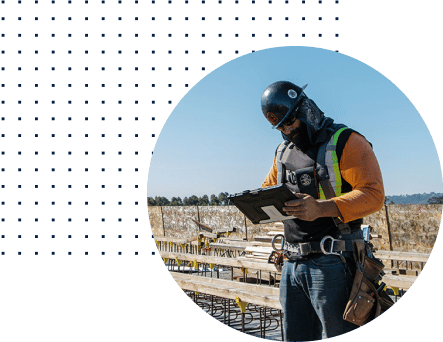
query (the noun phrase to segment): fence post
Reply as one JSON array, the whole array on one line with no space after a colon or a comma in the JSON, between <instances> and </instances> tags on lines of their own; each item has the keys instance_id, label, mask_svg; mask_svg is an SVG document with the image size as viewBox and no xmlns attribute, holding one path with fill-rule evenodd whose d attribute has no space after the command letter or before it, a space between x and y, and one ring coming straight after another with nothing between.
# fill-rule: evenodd
<instances>
[{"instance_id":1,"label":"fence post","mask_svg":"<svg viewBox=\"0 0 443 342\"><path fill-rule=\"evenodd\" d=\"M390 223L388 210L388 206L386 203L385 206L386 218L388 234L389 246L389 248L392 252L393 248L392 243L392 239Z\"/></svg>"},{"instance_id":2,"label":"fence post","mask_svg":"<svg viewBox=\"0 0 443 342\"><path fill-rule=\"evenodd\" d=\"M392 241L391 230L388 211L388 206L386 203L385 206L386 218L388 234L389 246L389 250L391 251L393 250ZM394 265L393 266L394 261L392 260L391 260L391 269Z\"/></svg>"},{"instance_id":3,"label":"fence post","mask_svg":"<svg viewBox=\"0 0 443 342\"><path fill-rule=\"evenodd\" d=\"M244 216L245 230L245 235L246 241L248 241L247 226L247 220L246 216Z\"/></svg>"},{"instance_id":4,"label":"fence post","mask_svg":"<svg viewBox=\"0 0 443 342\"><path fill-rule=\"evenodd\" d=\"M163 236L166 236L165 231L164 222L163 213L162 206L160 206L161 216L162 226Z\"/></svg>"}]
</instances>

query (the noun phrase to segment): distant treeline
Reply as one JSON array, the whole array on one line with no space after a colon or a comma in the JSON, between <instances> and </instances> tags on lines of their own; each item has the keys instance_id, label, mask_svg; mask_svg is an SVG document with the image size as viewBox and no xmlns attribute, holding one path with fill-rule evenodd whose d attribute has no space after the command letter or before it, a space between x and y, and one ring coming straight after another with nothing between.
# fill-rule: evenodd
<instances>
[{"instance_id":1,"label":"distant treeline","mask_svg":"<svg viewBox=\"0 0 443 342\"><path fill-rule=\"evenodd\" d=\"M396 195L388 196L385 200L385 204L443 204L443 193L436 193L432 192L430 193L426 193L407 195Z\"/></svg>"},{"instance_id":2,"label":"distant treeline","mask_svg":"<svg viewBox=\"0 0 443 342\"><path fill-rule=\"evenodd\" d=\"M168 198L162 196L148 197L147 200L149 206L209 206L217 206L228 205L228 201L227 196L230 195L226 192L221 192L217 197L214 193L210 197L206 195L199 197L195 195L181 199L181 197L172 197L170 201Z\"/></svg>"},{"instance_id":3,"label":"distant treeline","mask_svg":"<svg viewBox=\"0 0 443 342\"><path fill-rule=\"evenodd\" d=\"M149 206L221 206L230 204L226 196L230 195L226 192L221 192L217 197L214 193L210 197L206 195L199 197L195 195L182 199L181 197L173 197L169 200L168 198L162 196L148 197L147 200ZM385 197L385 204L443 204L443 194L434 193L428 194L423 194L406 195Z\"/></svg>"},{"instance_id":4,"label":"distant treeline","mask_svg":"<svg viewBox=\"0 0 443 342\"><path fill-rule=\"evenodd\" d=\"M443 196L439 196L437 197L433 197L428 200L428 203L431 204L443 204Z\"/></svg>"}]
</instances>

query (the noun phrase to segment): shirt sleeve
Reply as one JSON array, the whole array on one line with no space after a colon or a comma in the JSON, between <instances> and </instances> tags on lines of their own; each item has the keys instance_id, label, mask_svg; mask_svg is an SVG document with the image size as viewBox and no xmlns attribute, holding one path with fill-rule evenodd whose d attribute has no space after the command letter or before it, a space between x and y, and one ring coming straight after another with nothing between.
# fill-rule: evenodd
<instances>
[{"instance_id":1,"label":"shirt sleeve","mask_svg":"<svg viewBox=\"0 0 443 342\"><path fill-rule=\"evenodd\" d=\"M266 187L276 185L277 183L277 172L276 159L274 156L274 161L272 166L262 185L262 187Z\"/></svg>"},{"instance_id":2,"label":"shirt sleeve","mask_svg":"<svg viewBox=\"0 0 443 342\"><path fill-rule=\"evenodd\" d=\"M345 223L368 215L381 209L384 203L384 189L381 171L375 155L370 145L364 137L357 133L353 132L350 136L344 147L340 162L340 170L342 177L353 187L351 192L333 198L342 216L341 218Z\"/></svg>"}]
</instances>

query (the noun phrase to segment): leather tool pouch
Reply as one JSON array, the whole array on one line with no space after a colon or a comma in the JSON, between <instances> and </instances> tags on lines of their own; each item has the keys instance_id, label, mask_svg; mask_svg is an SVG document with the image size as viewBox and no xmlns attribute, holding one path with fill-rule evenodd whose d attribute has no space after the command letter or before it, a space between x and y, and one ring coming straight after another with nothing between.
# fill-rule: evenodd
<instances>
[{"instance_id":1,"label":"leather tool pouch","mask_svg":"<svg viewBox=\"0 0 443 342\"><path fill-rule=\"evenodd\" d=\"M284 261L284 255L282 252L272 251L268 258L268 263L271 263L275 265L277 270L280 272L281 272Z\"/></svg>"},{"instance_id":2,"label":"leather tool pouch","mask_svg":"<svg viewBox=\"0 0 443 342\"><path fill-rule=\"evenodd\" d=\"M356 273L350 295L343 317L347 321L360 326L370 321L381 314L393 305L393 302L383 289L377 290L377 283L384 267L383 263L378 259L368 257L366 250L368 246L362 242L356 242L356 256L357 266Z\"/></svg>"}]
</instances>

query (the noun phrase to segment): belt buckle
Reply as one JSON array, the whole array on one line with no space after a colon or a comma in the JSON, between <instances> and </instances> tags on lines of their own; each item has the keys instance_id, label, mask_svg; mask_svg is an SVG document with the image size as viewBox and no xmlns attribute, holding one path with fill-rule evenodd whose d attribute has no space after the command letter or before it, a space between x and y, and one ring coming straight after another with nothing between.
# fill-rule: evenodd
<instances>
[{"instance_id":1,"label":"belt buckle","mask_svg":"<svg viewBox=\"0 0 443 342\"><path fill-rule=\"evenodd\" d=\"M341 241L337 239L335 239L331 236L328 235L328 236L323 237L323 238L320 243L320 248L324 255L336 255L341 256L341 254L333 251L334 247L334 242L337 241ZM331 246L329 251L326 250L324 245L325 243L329 238L331 241Z\"/></svg>"}]
</instances>

